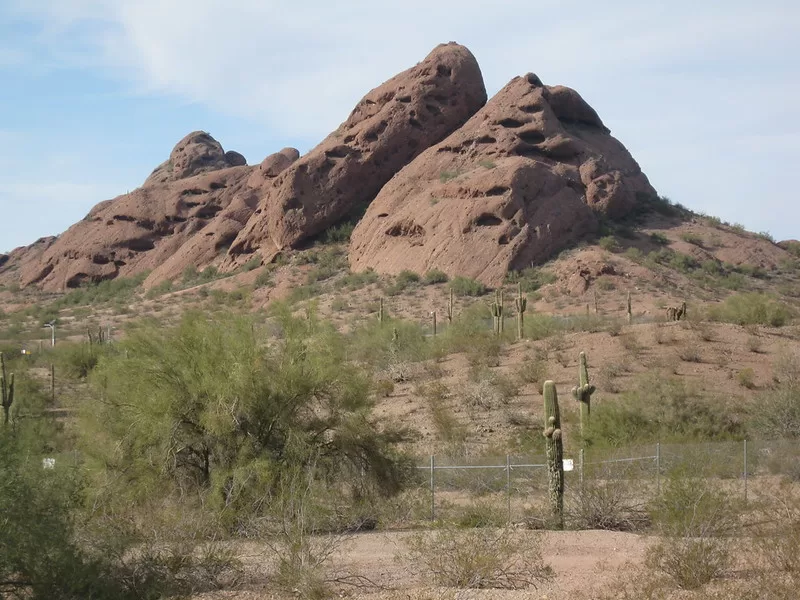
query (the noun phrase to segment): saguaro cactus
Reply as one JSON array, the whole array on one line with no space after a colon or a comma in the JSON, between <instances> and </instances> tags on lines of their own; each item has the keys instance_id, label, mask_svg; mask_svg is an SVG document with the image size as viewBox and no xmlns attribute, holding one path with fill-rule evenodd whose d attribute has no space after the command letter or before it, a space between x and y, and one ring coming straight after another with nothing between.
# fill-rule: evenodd
<instances>
[{"instance_id":1,"label":"saguaro cactus","mask_svg":"<svg viewBox=\"0 0 800 600\"><path fill-rule=\"evenodd\" d=\"M446 313L447 315L448 324L452 324L453 319L454 315L454 298L452 286L449 290L449 296Z\"/></svg>"},{"instance_id":2,"label":"saguaro cactus","mask_svg":"<svg viewBox=\"0 0 800 600\"><path fill-rule=\"evenodd\" d=\"M630 291L628 291L627 296L627 311L628 323L632 325L632 312L631 299L631 295Z\"/></svg>"},{"instance_id":3,"label":"saguaro cactus","mask_svg":"<svg viewBox=\"0 0 800 600\"><path fill-rule=\"evenodd\" d=\"M14 399L14 374L7 376L3 353L0 352L0 398L4 415L4 424L7 425L10 420L10 409Z\"/></svg>"},{"instance_id":4,"label":"saguaro cactus","mask_svg":"<svg viewBox=\"0 0 800 600\"><path fill-rule=\"evenodd\" d=\"M549 380L543 384L544 408L544 435L546 442L546 452L549 482L549 498L554 528L563 530L563 504L564 482L563 457L563 444L558 403L557 392L553 381Z\"/></svg>"},{"instance_id":5,"label":"saguaro cactus","mask_svg":"<svg viewBox=\"0 0 800 600\"><path fill-rule=\"evenodd\" d=\"M383 325L385 316L384 311L384 298L380 296L379 302L378 319L380 324Z\"/></svg>"},{"instance_id":6,"label":"saguaro cactus","mask_svg":"<svg viewBox=\"0 0 800 600\"><path fill-rule=\"evenodd\" d=\"M521 284L518 284L517 296L514 301L517 318L517 337L519 341L524 338L524 316L527 306L527 298L521 293Z\"/></svg>"},{"instance_id":7,"label":"saguaro cactus","mask_svg":"<svg viewBox=\"0 0 800 600\"><path fill-rule=\"evenodd\" d=\"M589 383L586 354L582 351L579 356L580 357L579 372L579 385L572 388L572 395L580 404L580 430L582 439L586 439L588 433L591 405L590 407L591 396L597 388Z\"/></svg>"},{"instance_id":8,"label":"saguaro cactus","mask_svg":"<svg viewBox=\"0 0 800 600\"><path fill-rule=\"evenodd\" d=\"M496 290L495 295L495 301L490 304L490 310L493 317L493 330L495 334L499 336L502 330L503 310L503 304L502 293L500 290Z\"/></svg>"}]
</instances>

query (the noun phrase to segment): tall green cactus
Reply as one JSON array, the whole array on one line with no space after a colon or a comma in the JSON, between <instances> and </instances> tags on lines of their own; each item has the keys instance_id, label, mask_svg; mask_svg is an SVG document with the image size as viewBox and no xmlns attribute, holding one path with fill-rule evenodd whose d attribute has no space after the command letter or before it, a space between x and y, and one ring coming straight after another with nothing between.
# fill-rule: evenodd
<instances>
[{"instance_id":1,"label":"tall green cactus","mask_svg":"<svg viewBox=\"0 0 800 600\"><path fill-rule=\"evenodd\" d=\"M449 296L446 313L447 315L448 324L452 324L453 319L454 315L454 299L453 290L450 286L449 292Z\"/></svg>"},{"instance_id":2,"label":"tall green cactus","mask_svg":"<svg viewBox=\"0 0 800 600\"><path fill-rule=\"evenodd\" d=\"M572 388L572 395L580 404L580 427L581 439L586 440L589 431L590 409L591 396L595 390L595 386L589 384L589 380L586 356L584 352L580 352L579 377L579 385Z\"/></svg>"},{"instance_id":3,"label":"tall green cactus","mask_svg":"<svg viewBox=\"0 0 800 600\"><path fill-rule=\"evenodd\" d=\"M563 456L563 437L561 428L557 394L554 382L549 380L543 384L544 408L544 435L546 442L546 451L549 485L548 484L550 506L552 515L553 527L557 529L563 529L563 505L564 483Z\"/></svg>"},{"instance_id":4,"label":"tall green cactus","mask_svg":"<svg viewBox=\"0 0 800 600\"><path fill-rule=\"evenodd\" d=\"M495 293L495 301L489 304L493 320L493 330L495 335L499 336L502 331L503 309L503 305L502 292L498 289Z\"/></svg>"},{"instance_id":5,"label":"tall green cactus","mask_svg":"<svg viewBox=\"0 0 800 600\"><path fill-rule=\"evenodd\" d=\"M4 424L8 425L10 418L10 409L14 399L14 374L7 376L4 358L2 352L0 352L0 395L4 416Z\"/></svg>"},{"instance_id":6,"label":"tall green cactus","mask_svg":"<svg viewBox=\"0 0 800 600\"><path fill-rule=\"evenodd\" d=\"M631 297L631 293L632 292L628 291L627 296L627 311L628 325L632 324L632 312Z\"/></svg>"},{"instance_id":7,"label":"tall green cactus","mask_svg":"<svg viewBox=\"0 0 800 600\"><path fill-rule=\"evenodd\" d=\"M378 320L381 325L383 325L385 319L384 306L384 298L380 297L379 301Z\"/></svg>"},{"instance_id":8,"label":"tall green cactus","mask_svg":"<svg viewBox=\"0 0 800 600\"><path fill-rule=\"evenodd\" d=\"M517 336L518 340L522 340L524 336L524 313L526 312L527 304L527 298L521 293L521 284L518 284L517 296L514 301L517 318Z\"/></svg>"}]
</instances>

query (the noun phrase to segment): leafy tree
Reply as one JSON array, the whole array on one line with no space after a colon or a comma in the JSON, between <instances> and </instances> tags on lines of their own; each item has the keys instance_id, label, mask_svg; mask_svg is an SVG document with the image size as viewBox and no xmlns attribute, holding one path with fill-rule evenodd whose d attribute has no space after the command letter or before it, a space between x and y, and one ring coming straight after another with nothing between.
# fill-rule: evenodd
<instances>
[{"instance_id":1,"label":"leafy tree","mask_svg":"<svg viewBox=\"0 0 800 600\"><path fill-rule=\"evenodd\" d=\"M249 318L232 316L215 321L202 314L190 314L175 328L146 327L131 334L120 353L103 357L91 379L96 393L83 412L87 451L93 455L100 472L116 483L105 488L107 496L124 501L123 491L141 500L169 489L179 493L206 493L213 506L233 517L231 525L246 517L265 512L285 473L313 460L318 477L328 485L332 500L339 493L350 502L365 502L374 495L398 492L405 476L406 461L393 450L393 443L402 439L399 430L378 430L370 420L371 380L365 371L345 358L347 344L331 325L320 322L313 314L297 319L284 306L275 313L275 338L267 339Z\"/></svg>"}]
</instances>

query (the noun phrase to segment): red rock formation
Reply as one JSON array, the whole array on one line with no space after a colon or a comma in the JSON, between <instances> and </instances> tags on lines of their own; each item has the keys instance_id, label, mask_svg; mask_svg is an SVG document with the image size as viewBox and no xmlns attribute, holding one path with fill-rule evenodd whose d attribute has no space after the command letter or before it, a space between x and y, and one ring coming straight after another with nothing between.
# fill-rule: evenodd
<instances>
[{"instance_id":1,"label":"red rock formation","mask_svg":"<svg viewBox=\"0 0 800 600\"><path fill-rule=\"evenodd\" d=\"M470 51L455 43L439 45L418 65L399 74L367 94L358 104L344 123L315 148L280 174L261 199L258 209L231 247L226 265L229 270L250 259L252 253L259 252L269 259L279 249L293 246L329 227L357 208L372 200L390 178L417 155L458 128L486 102L486 94L479 66ZM270 171L272 163L264 162L260 169L265 173Z\"/></svg>"},{"instance_id":2,"label":"red rock formation","mask_svg":"<svg viewBox=\"0 0 800 600\"><path fill-rule=\"evenodd\" d=\"M19 261L18 274L21 285L36 284L46 290L56 291L78 286L86 282L128 276L176 262L174 257L185 243L196 236L200 240L213 230L212 244L223 245L225 234L229 244L251 212L254 201L248 207L247 199L252 193L246 183L253 167L229 165L245 162L237 153L224 153L218 142L204 132L193 132L180 141L170 155L170 160L158 167L141 188L95 206L86 217L38 252L35 258ZM206 231L207 226L217 221L221 216L224 223ZM228 222L232 219L240 223L234 232ZM203 254L198 260L210 260L209 254ZM188 264L198 264L194 259Z\"/></svg>"},{"instance_id":3,"label":"red rock formation","mask_svg":"<svg viewBox=\"0 0 800 600\"><path fill-rule=\"evenodd\" d=\"M353 270L373 269L391 274L407 269L421 273L437 267L451 275L468 275L493 286L501 282L509 269L519 269L542 261L596 229L596 210L615 218L622 216L636 203L638 194L655 195L655 191L623 145L613 138L593 109L573 89L544 86L534 74L515 78L462 127L446 139L418 156L383 188L351 236L350 261Z\"/></svg>"}]
</instances>

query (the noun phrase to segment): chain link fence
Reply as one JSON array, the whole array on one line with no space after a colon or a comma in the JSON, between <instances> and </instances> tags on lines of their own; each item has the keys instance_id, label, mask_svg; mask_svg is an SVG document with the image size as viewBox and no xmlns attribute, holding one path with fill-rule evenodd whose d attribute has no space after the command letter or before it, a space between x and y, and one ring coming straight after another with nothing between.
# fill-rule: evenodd
<instances>
[{"instance_id":1,"label":"chain link fence","mask_svg":"<svg viewBox=\"0 0 800 600\"><path fill-rule=\"evenodd\" d=\"M800 442L792 440L764 441L745 441L687 444L661 444L604 451L586 450L565 458L565 505L575 504L587 488L598 489L609 487L625 491L629 503L642 506L658 495L666 479L676 473L688 477L711 478L746 501L759 495L760 484L771 477L774 481L783 476L800 480ZM485 457L470 460L433 456L417 466L421 486L425 487L429 497L429 518L472 526L544 522L548 513L548 481L545 455Z\"/></svg>"}]
</instances>

